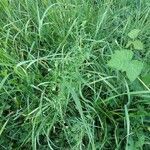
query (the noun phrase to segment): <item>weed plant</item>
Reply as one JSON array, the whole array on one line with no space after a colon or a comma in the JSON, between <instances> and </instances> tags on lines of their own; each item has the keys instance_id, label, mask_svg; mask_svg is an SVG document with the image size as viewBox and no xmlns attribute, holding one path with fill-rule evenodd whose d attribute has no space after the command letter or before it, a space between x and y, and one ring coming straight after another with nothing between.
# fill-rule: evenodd
<instances>
[{"instance_id":1,"label":"weed plant","mask_svg":"<svg viewBox=\"0 0 150 150\"><path fill-rule=\"evenodd\" d=\"M150 150L150 0L1 0L0 3L0 150L7 150L91 150Z\"/></svg>"}]
</instances>

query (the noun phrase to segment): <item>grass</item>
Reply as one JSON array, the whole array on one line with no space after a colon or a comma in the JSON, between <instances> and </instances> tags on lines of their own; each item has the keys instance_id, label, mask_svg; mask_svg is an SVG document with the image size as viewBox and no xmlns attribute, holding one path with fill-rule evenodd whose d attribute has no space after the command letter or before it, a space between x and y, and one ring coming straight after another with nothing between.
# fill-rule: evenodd
<instances>
[{"instance_id":1,"label":"grass","mask_svg":"<svg viewBox=\"0 0 150 150\"><path fill-rule=\"evenodd\" d=\"M13 149L54 150L104 150L108 149L113 150L150 150L150 63L150 1L148 0L59 0L0 0L0 100L0 149L9 150ZM144 67L139 77L133 82L129 81L125 73L110 68L107 64L115 50L124 49L129 39L128 34L132 29L139 29L140 33L138 39L144 43L144 50L133 50L135 59L144 63Z\"/></svg>"}]
</instances>

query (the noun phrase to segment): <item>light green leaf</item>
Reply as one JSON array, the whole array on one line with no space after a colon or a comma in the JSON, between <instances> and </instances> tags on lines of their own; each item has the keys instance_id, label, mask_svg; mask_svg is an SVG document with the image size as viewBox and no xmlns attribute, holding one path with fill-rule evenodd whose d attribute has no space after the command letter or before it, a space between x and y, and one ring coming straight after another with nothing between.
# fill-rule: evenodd
<instances>
[{"instance_id":1,"label":"light green leaf","mask_svg":"<svg viewBox=\"0 0 150 150\"><path fill-rule=\"evenodd\" d=\"M143 68L143 63L137 60L132 60L133 54L134 53L130 50L117 50L112 56L110 62L109 60L108 64L110 67L115 69L118 70L123 71L121 72L125 71L127 76L132 83L140 74Z\"/></svg>"},{"instance_id":2,"label":"light green leaf","mask_svg":"<svg viewBox=\"0 0 150 150\"><path fill-rule=\"evenodd\" d=\"M135 148L135 144L132 138L129 138L129 140L126 146L126 149L124 150L137 150Z\"/></svg>"},{"instance_id":3,"label":"light green leaf","mask_svg":"<svg viewBox=\"0 0 150 150\"><path fill-rule=\"evenodd\" d=\"M126 69L126 72L127 76L132 83L140 74L143 68L143 63L137 60L132 60L129 65Z\"/></svg>"},{"instance_id":4,"label":"light green leaf","mask_svg":"<svg viewBox=\"0 0 150 150\"><path fill-rule=\"evenodd\" d=\"M118 70L125 71L126 69L126 68L131 60L133 56L133 52L129 50L119 50L115 51L115 52L112 56L110 61L108 63L109 66Z\"/></svg>"},{"instance_id":5,"label":"light green leaf","mask_svg":"<svg viewBox=\"0 0 150 150\"><path fill-rule=\"evenodd\" d=\"M4 124L1 128L0 126L1 130L0 128L0 137L5 128L9 120L9 118Z\"/></svg>"},{"instance_id":6,"label":"light green leaf","mask_svg":"<svg viewBox=\"0 0 150 150\"><path fill-rule=\"evenodd\" d=\"M126 44L126 48L129 48L130 46L133 42L132 41L128 41L127 46Z\"/></svg>"},{"instance_id":7,"label":"light green leaf","mask_svg":"<svg viewBox=\"0 0 150 150\"><path fill-rule=\"evenodd\" d=\"M135 40L133 43L134 49L141 50L145 49L144 48L144 47L143 43L139 40Z\"/></svg>"},{"instance_id":8,"label":"light green leaf","mask_svg":"<svg viewBox=\"0 0 150 150\"><path fill-rule=\"evenodd\" d=\"M128 34L128 36L132 39L134 39L138 37L140 30L138 29L135 29L131 30Z\"/></svg>"}]
</instances>

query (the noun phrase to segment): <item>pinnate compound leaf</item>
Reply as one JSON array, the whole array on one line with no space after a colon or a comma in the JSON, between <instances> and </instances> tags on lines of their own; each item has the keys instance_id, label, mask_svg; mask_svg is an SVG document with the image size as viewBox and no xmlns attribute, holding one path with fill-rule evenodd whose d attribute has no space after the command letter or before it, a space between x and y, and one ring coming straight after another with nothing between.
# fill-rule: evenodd
<instances>
[{"instance_id":1,"label":"pinnate compound leaf","mask_svg":"<svg viewBox=\"0 0 150 150\"><path fill-rule=\"evenodd\" d=\"M139 40L135 40L133 43L134 49L141 50L145 49L144 48L144 47L143 43Z\"/></svg>"},{"instance_id":2,"label":"pinnate compound leaf","mask_svg":"<svg viewBox=\"0 0 150 150\"><path fill-rule=\"evenodd\" d=\"M126 69L126 74L130 81L133 82L140 74L143 68L143 63L137 60L132 60L129 64L129 65Z\"/></svg>"},{"instance_id":3,"label":"pinnate compound leaf","mask_svg":"<svg viewBox=\"0 0 150 150\"><path fill-rule=\"evenodd\" d=\"M134 39L138 37L140 30L138 29L135 29L131 30L128 34L128 36L132 39Z\"/></svg>"},{"instance_id":4,"label":"pinnate compound leaf","mask_svg":"<svg viewBox=\"0 0 150 150\"><path fill-rule=\"evenodd\" d=\"M133 52L129 50L116 50L114 54L112 55L111 59L108 63L108 65L112 68L113 68L117 70L125 71L127 66L129 65L129 63L131 60L133 56Z\"/></svg>"}]
</instances>

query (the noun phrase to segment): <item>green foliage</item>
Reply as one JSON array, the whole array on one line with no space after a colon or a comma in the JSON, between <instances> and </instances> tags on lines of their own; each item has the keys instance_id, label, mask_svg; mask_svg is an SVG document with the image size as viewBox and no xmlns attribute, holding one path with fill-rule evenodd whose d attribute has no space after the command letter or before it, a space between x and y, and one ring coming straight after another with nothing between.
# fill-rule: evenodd
<instances>
[{"instance_id":1,"label":"green foliage","mask_svg":"<svg viewBox=\"0 0 150 150\"><path fill-rule=\"evenodd\" d=\"M121 71L125 71L127 76L132 83L138 76L139 76L141 72L143 67L143 63L137 60L132 60L133 56L133 52L129 50L117 50L111 57L111 59L108 63L109 66L113 68Z\"/></svg>"},{"instance_id":2,"label":"green foliage","mask_svg":"<svg viewBox=\"0 0 150 150\"><path fill-rule=\"evenodd\" d=\"M135 29L131 30L128 34L129 37L134 40L135 39L137 38L140 32L140 30L138 29Z\"/></svg>"},{"instance_id":3,"label":"green foliage","mask_svg":"<svg viewBox=\"0 0 150 150\"><path fill-rule=\"evenodd\" d=\"M129 48L133 43L133 42L129 40L126 46L126 48Z\"/></svg>"},{"instance_id":4,"label":"green foliage","mask_svg":"<svg viewBox=\"0 0 150 150\"><path fill-rule=\"evenodd\" d=\"M149 111L150 101L149 79L150 75L150 54L149 50L150 44L150 31L149 12L150 0L137 1L129 0L0 0L0 150L87 150L122 150L126 149L149 150L150 131L149 120L150 115ZM108 61L110 54L112 54L109 63Z\"/></svg>"},{"instance_id":5,"label":"green foliage","mask_svg":"<svg viewBox=\"0 0 150 150\"><path fill-rule=\"evenodd\" d=\"M132 60L126 68L126 71L125 69L128 78L131 80L129 81L133 81L140 75L143 68L143 63L139 61L136 60Z\"/></svg>"},{"instance_id":6,"label":"green foliage","mask_svg":"<svg viewBox=\"0 0 150 150\"><path fill-rule=\"evenodd\" d=\"M143 50L144 48L144 47L143 43L139 40L137 40L133 41L133 43L134 49L139 50Z\"/></svg>"},{"instance_id":7,"label":"green foliage","mask_svg":"<svg viewBox=\"0 0 150 150\"><path fill-rule=\"evenodd\" d=\"M143 76L142 75L142 79L147 86L150 87L150 73L147 74Z\"/></svg>"},{"instance_id":8,"label":"green foliage","mask_svg":"<svg viewBox=\"0 0 150 150\"><path fill-rule=\"evenodd\" d=\"M129 144L126 146L126 150L134 150L143 149L143 148L145 141L145 137L142 131L139 131L137 134L136 141L133 137L132 139L132 135L129 139Z\"/></svg>"},{"instance_id":9,"label":"green foliage","mask_svg":"<svg viewBox=\"0 0 150 150\"><path fill-rule=\"evenodd\" d=\"M130 48L128 47L133 46L134 49L137 50L143 50L144 49L144 45L142 41L137 39L138 36L140 31L139 29L135 29L131 31L128 33L128 36L133 40L129 40L126 46L126 48Z\"/></svg>"},{"instance_id":10,"label":"green foliage","mask_svg":"<svg viewBox=\"0 0 150 150\"><path fill-rule=\"evenodd\" d=\"M127 67L128 67L131 60L133 56L133 52L128 50L116 50L115 52L111 57L111 59L108 63L109 66L118 70L125 71L126 71Z\"/></svg>"}]
</instances>

